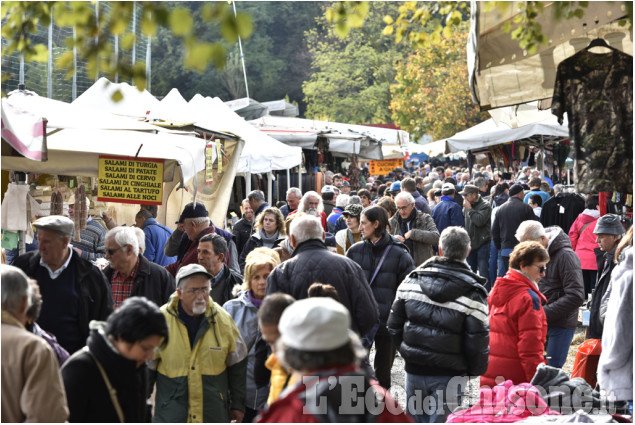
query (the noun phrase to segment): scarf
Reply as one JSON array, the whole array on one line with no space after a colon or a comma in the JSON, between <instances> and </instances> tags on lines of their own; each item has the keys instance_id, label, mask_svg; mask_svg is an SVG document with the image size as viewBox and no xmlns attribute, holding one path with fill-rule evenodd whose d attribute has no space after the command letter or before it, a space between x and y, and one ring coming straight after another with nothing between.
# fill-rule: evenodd
<instances>
[{"instance_id":1,"label":"scarf","mask_svg":"<svg viewBox=\"0 0 635 425\"><path fill-rule=\"evenodd\" d=\"M263 301L262 299L258 299L254 297L252 291L250 290L246 292L251 302L259 309Z\"/></svg>"},{"instance_id":2,"label":"scarf","mask_svg":"<svg viewBox=\"0 0 635 425\"><path fill-rule=\"evenodd\" d=\"M415 219L417 215L417 211L416 208L413 208L408 218L404 220L398 212L397 215L397 219L399 224L400 230L400 234L405 237L405 234L409 231L408 227L408 223L412 223ZM412 256L414 253L414 245L412 239L408 238L403 242L408 248Z\"/></svg>"},{"instance_id":3,"label":"scarf","mask_svg":"<svg viewBox=\"0 0 635 425\"><path fill-rule=\"evenodd\" d=\"M271 236L267 236L265 231L262 228L259 233L264 246L268 248L273 248L278 238L279 232L277 231Z\"/></svg>"}]
</instances>

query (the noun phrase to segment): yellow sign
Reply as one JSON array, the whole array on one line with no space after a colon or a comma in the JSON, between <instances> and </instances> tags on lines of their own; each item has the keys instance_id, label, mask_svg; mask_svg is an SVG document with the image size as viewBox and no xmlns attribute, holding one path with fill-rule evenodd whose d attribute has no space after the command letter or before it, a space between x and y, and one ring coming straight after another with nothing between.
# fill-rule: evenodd
<instances>
[{"instance_id":1,"label":"yellow sign","mask_svg":"<svg viewBox=\"0 0 635 425\"><path fill-rule=\"evenodd\" d=\"M156 205L162 205L162 191L164 160L113 156L99 156L98 201Z\"/></svg>"},{"instance_id":2,"label":"yellow sign","mask_svg":"<svg viewBox=\"0 0 635 425\"><path fill-rule=\"evenodd\" d=\"M369 171L371 175L386 175L393 171L395 168L403 166L403 159L394 159L392 160L382 160L370 161L370 167Z\"/></svg>"}]
</instances>

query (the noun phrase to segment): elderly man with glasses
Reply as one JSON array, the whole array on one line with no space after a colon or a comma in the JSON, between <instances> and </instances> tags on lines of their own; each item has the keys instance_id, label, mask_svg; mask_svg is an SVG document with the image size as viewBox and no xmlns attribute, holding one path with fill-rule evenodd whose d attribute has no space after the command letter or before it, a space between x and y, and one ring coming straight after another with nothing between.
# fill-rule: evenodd
<instances>
[{"instance_id":1,"label":"elderly man with glasses","mask_svg":"<svg viewBox=\"0 0 635 425\"><path fill-rule=\"evenodd\" d=\"M544 307L548 327L547 340L547 355L548 365L559 368L564 365L578 321L578 311L584 300L585 296L581 264L579 259L573 250L568 235L558 226L549 227L545 229L539 221L528 220L521 223L516 232L515 236L520 242L531 241L539 242L548 252L550 259L546 269L540 269L541 277L538 283L540 291L547 299L547 303Z\"/></svg>"},{"instance_id":2,"label":"elderly man with glasses","mask_svg":"<svg viewBox=\"0 0 635 425\"><path fill-rule=\"evenodd\" d=\"M110 283L114 302L114 307L118 308L124 300L132 296L141 296L145 297L159 306L165 304L175 289L174 278L165 268L149 260L139 252L139 247L134 228L121 226L112 229L107 232L105 241L106 257L111 263L103 270Z\"/></svg>"},{"instance_id":3,"label":"elderly man with glasses","mask_svg":"<svg viewBox=\"0 0 635 425\"><path fill-rule=\"evenodd\" d=\"M156 371L156 395L153 422L241 422L245 411L247 347L231 316L210 298L212 275L200 264L190 264L180 268L176 278L176 291L161 309L168 323L169 335L167 344L158 351L150 367Z\"/></svg>"},{"instance_id":4,"label":"elderly man with glasses","mask_svg":"<svg viewBox=\"0 0 635 425\"><path fill-rule=\"evenodd\" d=\"M433 219L429 214L419 211L415 207L415 201L413 196L407 192L401 192L395 196L395 202L397 209L397 214L394 214L389 221L391 229L391 233L407 246L416 266L419 266L433 255L432 247L437 245L439 240L439 233Z\"/></svg>"}]
</instances>

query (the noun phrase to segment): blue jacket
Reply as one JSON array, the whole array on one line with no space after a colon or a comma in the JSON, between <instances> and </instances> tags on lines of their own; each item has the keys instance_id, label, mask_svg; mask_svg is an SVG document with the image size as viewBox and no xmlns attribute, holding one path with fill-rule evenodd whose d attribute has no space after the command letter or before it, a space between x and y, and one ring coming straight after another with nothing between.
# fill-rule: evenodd
<instances>
[{"instance_id":1,"label":"blue jacket","mask_svg":"<svg viewBox=\"0 0 635 425\"><path fill-rule=\"evenodd\" d=\"M343 208L339 207L335 207L331 213L327 218L327 228L330 233L335 233L336 223L339 218L342 214Z\"/></svg>"},{"instance_id":2,"label":"blue jacket","mask_svg":"<svg viewBox=\"0 0 635 425\"><path fill-rule=\"evenodd\" d=\"M172 230L158 223L154 218L151 217L146 219L143 228L145 235L145 249L143 253L144 257L153 262L162 266L166 266L175 262L177 257L169 257L164 254L164 246L172 234Z\"/></svg>"},{"instance_id":3,"label":"blue jacket","mask_svg":"<svg viewBox=\"0 0 635 425\"><path fill-rule=\"evenodd\" d=\"M437 227L439 234L447 227L452 226L456 226L465 227L464 218L462 208L453 198L444 195L439 203L435 207L432 213L433 218Z\"/></svg>"}]
</instances>

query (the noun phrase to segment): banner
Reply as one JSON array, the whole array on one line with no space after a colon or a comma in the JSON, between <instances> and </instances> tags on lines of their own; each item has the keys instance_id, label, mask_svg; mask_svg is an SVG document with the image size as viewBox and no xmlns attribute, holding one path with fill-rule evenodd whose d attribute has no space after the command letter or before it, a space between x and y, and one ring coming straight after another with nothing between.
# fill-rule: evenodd
<instances>
[{"instance_id":1,"label":"banner","mask_svg":"<svg viewBox=\"0 0 635 425\"><path fill-rule=\"evenodd\" d=\"M370 161L369 166L369 171L371 175L386 175L393 171L395 168L403 166L403 159L394 159L392 160L380 160Z\"/></svg>"},{"instance_id":2,"label":"banner","mask_svg":"<svg viewBox=\"0 0 635 425\"><path fill-rule=\"evenodd\" d=\"M108 156L99 156L98 193L97 201L137 204L162 205L163 176L164 159L134 158L130 157Z\"/></svg>"},{"instance_id":3,"label":"banner","mask_svg":"<svg viewBox=\"0 0 635 425\"><path fill-rule=\"evenodd\" d=\"M213 165L215 158L215 148L214 143L211 141L206 144L205 150L205 185L213 184L214 179L213 176Z\"/></svg>"}]
</instances>

